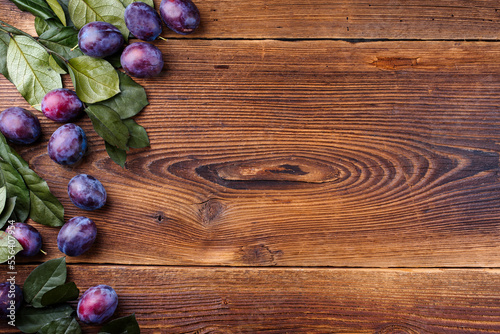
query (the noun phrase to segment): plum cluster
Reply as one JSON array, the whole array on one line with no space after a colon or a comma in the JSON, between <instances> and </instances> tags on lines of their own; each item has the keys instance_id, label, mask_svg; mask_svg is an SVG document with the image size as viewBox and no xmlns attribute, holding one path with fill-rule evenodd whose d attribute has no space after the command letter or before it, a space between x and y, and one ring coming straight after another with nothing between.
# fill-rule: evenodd
<instances>
[{"instance_id":1,"label":"plum cluster","mask_svg":"<svg viewBox=\"0 0 500 334\"><path fill-rule=\"evenodd\" d=\"M164 65L162 53L157 47L146 42L154 41L162 33L162 20L168 28L179 34L190 34L199 26L200 20L199 10L191 0L164 0L160 3L159 14L150 6L143 2L133 2L126 7L124 14L124 20L127 27L134 36L145 42L136 42L125 47L120 57L121 66L129 75L140 78L156 77L161 71ZM78 44L81 51L88 56L100 58L115 54L122 50L125 41L118 28L107 22L95 21L87 24L81 29L78 35Z\"/></svg>"}]
</instances>

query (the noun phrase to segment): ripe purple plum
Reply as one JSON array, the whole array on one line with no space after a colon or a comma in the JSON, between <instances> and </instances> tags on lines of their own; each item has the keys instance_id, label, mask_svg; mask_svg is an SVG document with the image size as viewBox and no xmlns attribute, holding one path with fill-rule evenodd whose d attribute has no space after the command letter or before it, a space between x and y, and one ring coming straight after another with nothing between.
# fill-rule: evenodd
<instances>
[{"instance_id":1,"label":"ripe purple plum","mask_svg":"<svg viewBox=\"0 0 500 334\"><path fill-rule=\"evenodd\" d=\"M66 122L76 118L81 114L84 109L84 105L75 92L64 88L60 88L49 91L42 100L41 105L41 110L46 117L57 122Z\"/></svg>"},{"instance_id":2,"label":"ripe purple plum","mask_svg":"<svg viewBox=\"0 0 500 334\"><path fill-rule=\"evenodd\" d=\"M6 232L12 235L20 244L24 249L18 253L18 255L25 256L32 256L36 255L40 252L42 244L42 238L38 230L32 226L25 223L18 222L11 225L6 229Z\"/></svg>"},{"instance_id":3,"label":"ripe purple plum","mask_svg":"<svg viewBox=\"0 0 500 334\"><path fill-rule=\"evenodd\" d=\"M190 0L163 0L160 4L160 13L161 17L167 26L178 34L185 35L192 33L197 28L200 23L200 12L194 3Z\"/></svg>"},{"instance_id":4,"label":"ripe purple plum","mask_svg":"<svg viewBox=\"0 0 500 334\"><path fill-rule=\"evenodd\" d=\"M105 205L107 196L105 189L101 182L92 176L85 174L79 174L71 179L68 185L68 192L70 199L73 203L73 204L82 209L90 211L98 209Z\"/></svg>"},{"instance_id":5,"label":"ripe purple plum","mask_svg":"<svg viewBox=\"0 0 500 334\"><path fill-rule=\"evenodd\" d=\"M124 15L125 22L127 27L134 36L144 41L153 41L159 36L162 31L162 23L159 15L152 7L143 2L133 2L126 7Z\"/></svg>"},{"instance_id":6,"label":"ripe purple plum","mask_svg":"<svg viewBox=\"0 0 500 334\"><path fill-rule=\"evenodd\" d=\"M77 306L77 314L79 319L83 322L89 324L102 324L108 320L114 313L118 304L118 297L114 289L107 285L98 285L87 289L80 299Z\"/></svg>"},{"instance_id":7,"label":"ripe purple plum","mask_svg":"<svg viewBox=\"0 0 500 334\"><path fill-rule=\"evenodd\" d=\"M40 137L41 131L41 126L37 117L29 111L19 107L12 107L4 110L0 115L0 132L11 142L17 144L30 144L35 142Z\"/></svg>"},{"instance_id":8,"label":"ripe purple plum","mask_svg":"<svg viewBox=\"0 0 500 334\"><path fill-rule=\"evenodd\" d=\"M8 319L15 320L16 312L20 307L22 303L23 299L23 294L21 288L17 284L9 282L5 282L0 284L0 319Z\"/></svg>"},{"instance_id":9,"label":"ripe purple plum","mask_svg":"<svg viewBox=\"0 0 500 334\"><path fill-rule=\"evenodd\" d=\"M81 28L78 34L78 44L81 51L86 55L97 58L107 57L119 51L122 47L124 43L124 39L119 29L110 23L99 21L95 21L87 24Z\"/></svg>"},{"instance_id":10,"label":"ripe purple plum","mask_svg":"<svg viewBox=\"0 0 500 334\"><path fill-rule=\"evenodd\" d=\"M162 69L164 64L161 51L154 45L143 42L137 42L127 46L123 52L120 59L123 69L132 76L140 78L146 78L158 75Z\"/></svg>"},{"instance_id":11,"label":"ripe purple plum","mask_svg":"<svg viewBox=\"0 0 500 334\"><path fill-rule=\"evenodd\" d=\"M89 250L95 241L97 234L97 228L95 223L89 218L81 216L77 216L70 219L60 230L57 239L57 244L60 251L69 256L78 256Z\"/></svg>"},{"instance_id":12,"label":"ripe purple plum","mask_svg":"<svg viewBox=\"0 0 500 334\"><path fill-rule=\"evenodd\" d=\"M51 159L57 163L63 165L73 165L80 161L86 152L87 150L87 141L85 133L82 128L72 123L68 123L60 127L52 134L47 147L48 153Z\"/></svg>"}]
</instances>

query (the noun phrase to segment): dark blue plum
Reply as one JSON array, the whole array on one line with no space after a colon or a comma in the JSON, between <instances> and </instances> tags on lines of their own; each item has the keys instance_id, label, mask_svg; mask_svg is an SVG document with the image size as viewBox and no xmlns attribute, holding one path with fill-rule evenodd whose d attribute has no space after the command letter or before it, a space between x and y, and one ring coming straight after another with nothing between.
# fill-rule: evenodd
<instances>
[{"instance_id":1,"label":"dark blue plum","mask_svg":"<svg viewBox=\"0 0 500 334\"><path fill-rule=\"evenodd\" d=\"M132 76L140 78L146 78L156 76L161 72L164 64L161 51L154 45L143 42L137 42L127 46L123 52L120 59L123 69Z\"/></svg>"},{"instance_id":2,"label":"dark blue plum","mask_svg":"<svg viewBox=\"0 0 500 334\"><path fill-rule=\"evenodd\" d=\"M57 163L63 165L73 165L80 161L86 152L87 150L87 138L82 128L72 123L68 123L60 127L52 134L47 147L48 153L51 159Z\"/></svg>"},{"instance_id":3,"label":"dark blue plum","mask_svg":"<svg viewBox=\"0 0 500 334\"><path fill-rule=\"evenodd\" d=\"M75 92L64 88L52 90L43 97L41 104L41 110L46 117L57 122L66 122L76 118L84 111L84 105Z\"/></svg>"},{"instance_id":4,"label":"dark blue plum","mask_svg":"<svg viewBox=\"0 0 500 334\"><path fill-rule=\"evenodd\" d=\"M152 7L143 2L133 2L127 6L124 15L126 25L132 34L137 38L146 41L153 41L162 33L162 23L159 15Z\"/></svg>"},{"instance_id":5,"label":"dark blue plum","mask_svg":"<svg viewBox=\"0 0 500 334\"><path fill-rule=\"evenodd\" d=\"M100 208L105 205L107 196L105 189L101 182L92 176L85 174L79 174L71 179L68 185L68 193L71 200L77 207L86 210L95 210Z\"/></svg>"},{"instance_id":6,"label":"dark blue plum","mask_svg":"<svg viewBox=\"0 0 500 334\"><path fill-rule=\"evenodd\" d=\"M118 297L114 289L107 285L98 285L87 289L80 299L77 306L77 314L79 319L83 322L89 324L102 324L108 320L114 313L118 304Z\"/></svg>"},{"instance_id":7,"label":"dark blue plum","mask_svg":"<svg viewBox=\"0 0 500 334\"><path fill-rule=\"evenodd\" d=\"M40 252L42 244L42 238L38 230L32 226L25 223L14 223L7 228L6 232L10 234L20 243L23 248L23 250L18 253L18 255L25 256L32 256L36 255Z\"/></svg>"},{"instance_id":8,"label":"dark blue plum","mask_svg":"<svg viewBox=\"0 0 500 334\"><path fill-rule=\"evenodd\" d=\"M60 230L57 239L57 244L60 251L69 256L78 256L89 250L95 241L97 234L97 228L94 222L90 218L79 216L70 219Z\"/></svg>"},{"instance_id":9,"label":"dark blue plum","mask_svg":"<svg viewBox=\"0 0 500 334\"><path fill-rule=\"evenodd\" d=\"M99 21L95 21L87 24L81 28L78 34L78 44L81 51L86 55L97 58L107 57L119 51L122 47L124 43L124 39L119 29L110 23Z\"/></svg>"},{"instance_id":10,"label":"dark blue plum","mask_svg":"<svg viewBox=\"0 0 500 334\"><path fill-rule=\"evenodd\" d=\"M21 288L17 284L9 282L5 282L0 284L0 319L6 319L15 320L17 311L22 304L23 298L23 294Z\"/></svg>"},{"instance_id":11,"label":"dark blue plum","mask_svg":"<svg viewBox=\"0 0 500 334\"><path fill-rule=\"evenodd\" d=\"M29 111L18 107L12 107L4 110L0 115L0 132L11 142L17 144L30 144L36 141L40 137L41 131L40 123L37 117Z\"/></svg>"},{"instance_id":12,"label":"dark blue plum","mask_svg":"<svg viewBox=\"0 0 500 334\"><path fill-rule=\"evenodd\" d=\"M199 26L200 20L200 14L198 9L194 3L190 0L162 0L159 9L162 20L163 20L168 28L179 34L190 34Z\"/></svg>"}]
</instances>

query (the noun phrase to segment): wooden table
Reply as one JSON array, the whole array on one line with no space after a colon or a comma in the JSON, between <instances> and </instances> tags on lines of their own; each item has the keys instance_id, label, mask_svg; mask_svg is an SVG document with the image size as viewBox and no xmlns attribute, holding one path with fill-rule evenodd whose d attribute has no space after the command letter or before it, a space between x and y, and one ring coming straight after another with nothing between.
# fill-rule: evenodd
<instances>
[{"instance_id":1,"label":"wooden table","mask_svg":"<svg viewBox=\"0 0 500 334\"><path fill-rule=\"evenodd\" d=\"M185 37L164 31L165 41L156 41L167 63L160 77L137 81L146 88L150 104L135 120L149 131L151 148L131 151L124 170L110 161L87 116L77 122L87 133L91 151L79 167L65 168L52 163L45 149L50 135L59 125L40 116L44 138L34 146L17 148L48 184L66 208L65 216L87 215L97 223L100 236L88 255L68 259L70 277L82 290L102 282L114 286L120 297L118 316L135 312L143 333L500 333L500 2L489 0L302 1L296 0L215 1L199 0L202 24L195 34ZM104 209L87 213L71 205L66 193L67 182L79 172L97 176L108 190L109 200ZM55 243L58 230L33 223L43 233L46 256L38 256L19 268L21 280L39 262L62 256ZM32 14L22 13L7 0L0 0L1 18L34 34ZM11 83L0 78L0 110L13 106L29 107ZM97 332L97 327L85 327L87 333Z\"/></svg>"}]
</instances>

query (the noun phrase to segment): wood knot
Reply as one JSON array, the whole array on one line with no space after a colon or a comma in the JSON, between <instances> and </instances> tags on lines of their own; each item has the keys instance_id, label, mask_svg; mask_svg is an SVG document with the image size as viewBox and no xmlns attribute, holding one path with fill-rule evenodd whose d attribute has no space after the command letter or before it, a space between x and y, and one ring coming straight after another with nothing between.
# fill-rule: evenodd
<instances>
[{"instance_id":1,"label":"wood knot","mask_svg":"<svg viewBox=\"0 0 500 334\"><path fill-rule=\"evenodd\" d=\"M387 324L389 325L385 325L380 329L375 333L377 334L419 334L420 332L418 329L413 326L405 324Z\"/></svg>"},{"instance_id":2,"label":"wood knot","mask_svg":"<svg viewBox=\"0 0 500 334\"><path fill-rule=\"evenodd\" d=\"M204 226L213 226L222 215L225 208L223 204L219 201L215 199L210 199L202 203L200 210L200 217L202 222Z\"/></svg>"},{"instance_id":3,"label":"wood knot","mask_svg":"<svg viewBox=\"0 0 500 334\"><path fill-rule=\"evenodd\" d=\"M386 70L397 70L406 68L410 68L418 65L419 58L396 57L377 57L371 64L381 69Z\"/></svg>"},{"instance_id":4,"label":"wood knot","mask_svg":"<svg viewBox=\"0 0 500 334\"><path fill-rule=\"evenodd\" d=\"M263 244L259 244L255 245L240 247L240 256L242 261L247 264L252 265L256 265L273 266L277 265L276 258L284 253L280 250L273 251L267 246Z\"/></svg>"},{"instance_id":5,"label":"wood knot","mask_svg":"<svg viewBox=\"0 0 500 334\"><path fill-rule=\"evenodd\" d=\"M160 224L166 222L165 213L161 211L159 211L154 214L153 213L153 217L155 221L155 222Z\"/></svg>"}]
</instances>

